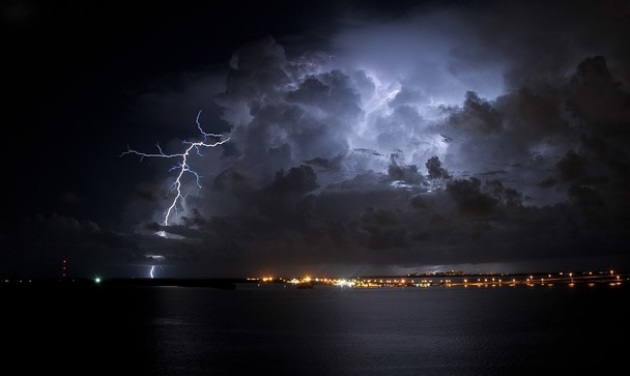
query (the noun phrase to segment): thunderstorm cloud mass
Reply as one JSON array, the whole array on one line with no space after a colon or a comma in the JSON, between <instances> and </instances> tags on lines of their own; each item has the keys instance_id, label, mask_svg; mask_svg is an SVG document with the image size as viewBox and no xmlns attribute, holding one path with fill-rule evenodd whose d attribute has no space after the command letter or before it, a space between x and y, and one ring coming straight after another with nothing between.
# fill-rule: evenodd
<instances>
[{"instance_id":1,"label":"thunderstorm cloud mass","mask_svg":"<svg viewBox=\"0 0 630 376\"><path fill-rule=\"evenodd\" d=\"M408 273L456 269L471 272L516 272L629 267L630 218L630 49L630 6L625 1L488 1L404 2L399 5L358 1L333 3L302 10L276 5L266 10L273 25L253 21L246 6L233 8L222 31L217 13L204 22L204 9L174 12L183 19L161 23L161 42L142 34L120 48L120 56L112 56L125 38L122 30L107 36L97 26L117 27L114 19L88 29L97 35L84 52L73 52L77 30L53 32L65 59L42 55L38 73L23 72L10 87L16 105L6 117L21 133L6 146L19 161L10 171L9 209L3 219L3 250L0 258L2 275L37 273L56 275L63 258L77 275L227 277L257 275L348 275ZM87 26L75 18L119 15L124 9L67 9L55 12L18 2L3 9L3 24L16 40L11 46L16 56L21 42L34 40L58 24L46 17L72 17L75 26ZM226 35L246 23L256 30L230 39ZM22 72L21 59L14 56L12 69ZM130 27L136 20L125 19L119 27ZM61 162L40 161L58 156Z\"/></svg>"}]
</instances>

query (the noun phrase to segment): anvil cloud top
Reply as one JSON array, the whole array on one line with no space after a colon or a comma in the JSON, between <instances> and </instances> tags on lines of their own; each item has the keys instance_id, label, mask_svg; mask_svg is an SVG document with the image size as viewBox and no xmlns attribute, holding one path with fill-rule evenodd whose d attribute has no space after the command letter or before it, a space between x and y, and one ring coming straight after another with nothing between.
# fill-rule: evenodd
<instances>
[{"instance_id":1,"label":"anvil cloud top","mask_svg":"<svg viewBox=\"0 0 630 376\"><path fill-rule=\"evenodd\" d=\"M234 2L224 6L167 4L137 10L108 3L51 5L18 0L1 6L4 35L5 84L6 169L0 275L56 276L65 258L70 276L238 277L255 274L341 274L402 273L449 269L507 272L629 267L630 117L630 4L623 1L507 1L325 2L312 6Z\"/></svg>"}]
</instances>

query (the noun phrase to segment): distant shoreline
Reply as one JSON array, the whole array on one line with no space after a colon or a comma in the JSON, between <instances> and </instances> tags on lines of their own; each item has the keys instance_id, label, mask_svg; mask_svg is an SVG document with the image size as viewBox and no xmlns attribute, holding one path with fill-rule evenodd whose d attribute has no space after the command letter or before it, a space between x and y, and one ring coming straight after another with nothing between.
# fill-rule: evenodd
<instances>
[{"instance_id":1,"label":"distant shoreline","mask_svg":"<svg viewBox=\"0 0 630 376\"><path fill-rule=\"evenodd\" d=\"M343 279L319 278L309 278L308 283L313 286L321 285L357 288L402 287L431 287L435 286L454 287L489 287L516 286L523 285L527 286L582 285L598 285L607 284L613 286L630 285L630 273L607 271L603 272L537 273L484 273L451 275L441 274L428 274L373 276L362 276ZM57 286L61 287L70 286L78 287L83 286L104 286L191 287L204 287L228 290L235 290L238 284L253 284L262 285L283 284L287 286L305 284L304 280L293 278L145 278L126 278L94 279L65 277L67 278L0 278L0 288L12 286ZM343 284L338 283L343 280Z\"/></svg>"},{"instance_id":2,"label":"distant shoreline","mask_svg":"<svg viewBox=\"0 0 630 376\"><path fill-rule=\"evenodd\" d=\"M236 283L244 283L249 282L245 279L229 279L225 278L219 279L210 279L164 278L118 278L98 280L83 278L69 278L19 278L5 279L0 282L0 286L13 285L64 286L155 286L192 287L207 287L225 289L236 289Z\"/></svg>"}]
</instances>

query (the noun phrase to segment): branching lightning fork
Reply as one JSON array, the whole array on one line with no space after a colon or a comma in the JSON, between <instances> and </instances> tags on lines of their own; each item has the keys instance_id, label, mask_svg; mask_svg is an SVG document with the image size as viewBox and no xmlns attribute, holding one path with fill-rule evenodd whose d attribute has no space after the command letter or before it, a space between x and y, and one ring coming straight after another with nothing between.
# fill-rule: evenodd
<instances>
[{"instance_id":1,"label":"branching lightning fork","mask_svg":"<svg viewBox=\"0 0 630 376\"><path fill-rule=\"evenodd\" d=\"M123 152L121 156L132 154L140 156L141 161L145 158L179 158L180 160L178 164L169 171L178 171L176 178L173 184L173 188L176 194L170 205L166 211L164 217L163 225L168 226L171 215L177 208L178 202L181 206L181 202L185 199L181 191L182 185L182 178L185 173L190 173L194 175L196 179L197 186L201 189L200 178L197 172L191 169L188 163L188 158L193 149L201 156L200 147L215 147L229 141L230 137L213 143L207 141L210 138L217 138L221 139L223 135L204 132L199 122L199 118L202 111L199 111L196 118L196 123L199 130L203 137L203 141L195 142L184 141L183 143L189 146L181 153L169 154L165 154L159 144L157 144L158 153L145 153L137 151L127 147L127 151Z\"/></svg>"}]
</instances>

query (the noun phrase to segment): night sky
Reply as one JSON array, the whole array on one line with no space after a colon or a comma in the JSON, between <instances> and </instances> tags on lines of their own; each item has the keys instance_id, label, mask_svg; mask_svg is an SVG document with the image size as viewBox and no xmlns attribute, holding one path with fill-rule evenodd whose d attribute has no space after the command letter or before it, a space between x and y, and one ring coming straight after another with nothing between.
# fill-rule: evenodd
<instances>
[{"instance_id":1,"label":"night sky","mask_svg":"<svg viewBox=\"0 0 630 376\"><path fill-rule=\"evenodd\" d=\"M67 260L69 276L147 277L152 267L157 277L241 277L253 275L323 275L340 276L458 270L469 272L515 272L629 268L630 228L630 2L624 1L321 1L314 4L235 1L195 5L164 2L142 8L114 2L47 2L9 1L1 4L3 80L3 209L0 254L0 276L58 276L63 258ZM183 199L175 200L179 173ZM190 149L183 171L183 153Z\"/></svg>"}]
</instances>

